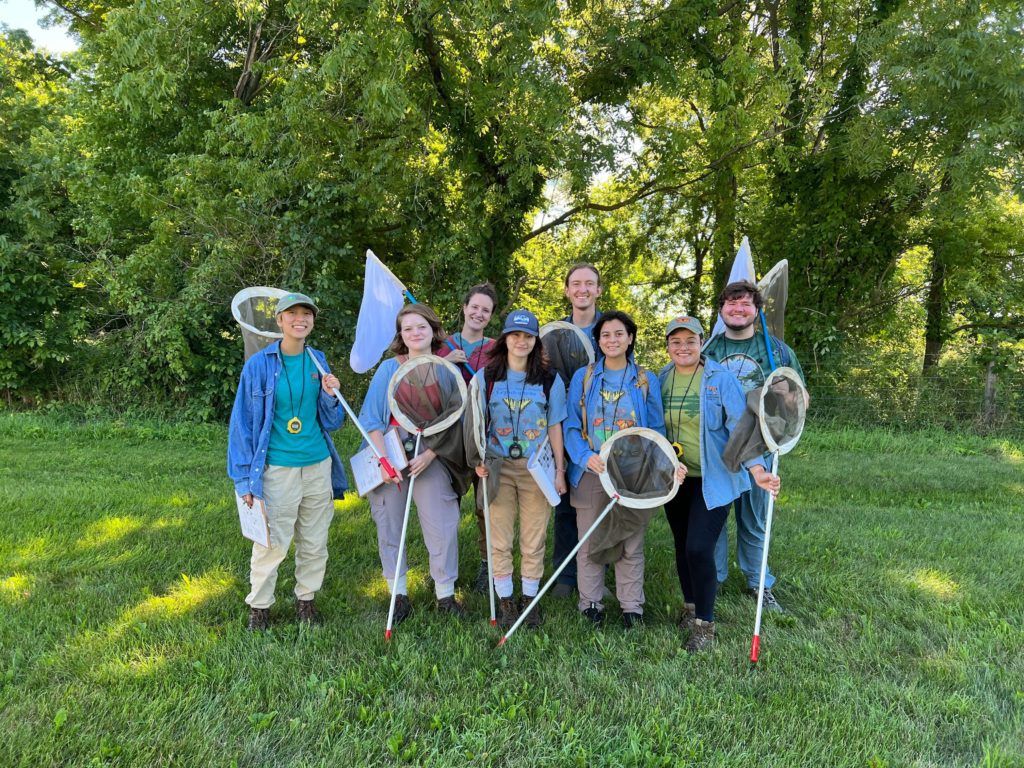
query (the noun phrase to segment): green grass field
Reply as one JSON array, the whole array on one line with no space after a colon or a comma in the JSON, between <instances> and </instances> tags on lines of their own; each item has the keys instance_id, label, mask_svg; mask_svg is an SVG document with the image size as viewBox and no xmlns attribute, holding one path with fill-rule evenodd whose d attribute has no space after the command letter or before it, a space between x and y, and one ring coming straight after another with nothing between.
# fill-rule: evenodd
<instances>
[{"instance_id":1,"label":"green grass field","mask_svg":"<svg viewBox=\"0 0 1024 768\"><path fill-rule=\"evenodd\" d=\"M59 421L54 416L1 414L0 421L0 698L0 766L151 766L378 765L1023 766L1024 751L1024 445L949 434L809 430L796 452L781 459L783 483L771 557L787 616L766 618L758 668L746 661L755 608L734 570L718 605L719 637L714 652L692 658L683 653L673 623L680 605L667 524L656 517L647 539L647 628L627 635L614 608L603 632L586 627L569 602L548 601L543 632L519 632L507 648L498 651L485 597L467 596L472 619L460 624L434 616L421 535L411 526L411 590L416 612L388 645L383 641L386 589L377 560L374 527L363 502L350 498L337 504L327 581L318 600L327 624L301 632L294 623L290 561L282 569L273 631L258 637L244 632L248 546L238 533L230 486L224 474L225 430L214 427ZM467 513L461 534L463 572L476 574L475 526ZM350 450L355 435L345 432L338 441Z\"/></svg>"}]
</instances>

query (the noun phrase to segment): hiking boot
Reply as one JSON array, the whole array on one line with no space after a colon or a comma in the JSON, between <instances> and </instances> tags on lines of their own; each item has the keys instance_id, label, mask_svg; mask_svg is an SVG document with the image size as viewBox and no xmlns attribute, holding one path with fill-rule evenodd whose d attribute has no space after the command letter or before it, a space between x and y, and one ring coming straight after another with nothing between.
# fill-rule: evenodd
<instances>
[{"instance_id":1,"label":"hiking boot","mask_svg":"<svg viewBox=\"0 0 1024 768\"><path fill-rule=\"evenodd\" d=\"M762 610L768 612L781 614L785 611L773 594L771 589L765 588L763 597ZM758 590L755 586L748 589L748 595L756 600L758 595Z\"/></svg>"},{"instance_id":2,"label":"hiking boot","mask_svg":"<svg viewBox=\"0 0 1024 768\"><path fill-rule=\"evenodd\" d=\"M682 614L678 623L678 627L681 632L688 633L693 631L695 616L695 604L691 603L684 603L684 606Z\"/></svg>"},{"instance_id":3,"label":"hiking boot","mask_svg":"<svg viewBox=\"0 0 1024 768\"><path fill-rule=\"evenodd\" d=\"M705 621L695 617L692 635L685 645L685 650L689 653L697 653L710 649L715 636L715 622L711 621Z\"/></svg>"},{"instance_id":4,"label":"hiking boot","mask_svg":"<svg viewBox=\"0 0 1024 768\"><path fill-rule=\"evenodd\" d=\"M396 626L411 616L412 610L412 606L408 596L404 594L397 594L395 602L395 608L392 622L392 626Z\"/></svg>"},{"instance_id":5,"label":"hiking boot","mask_svg":"<svg viewBox=\"0 0 1024 768\"><path fill-rule=\"evenodd\" d=\"M473 592L480 594L486 594L489 587L488 568L486 560L481 560L472 588Z\"/></svg>"},{"instance_id":6,"label":"hiking boot","mask_svg":"<svg viewBox=\"0 0 1024 768\"><path fill-rule=\"evenodd\" d=\"M512 597L499 598L497 609L498 607L497 623L501 628L506 630L511 628L519 618L520 611Z\"/></svg>"},{"instance_id":7,"label":"hiking boot","mask_svg":"<svg viewBox=\"0 0 1024 768\"><path fill-rule=\"evenodd\" d=\"M540 604L532 609L525 619L524 624L528 629L539 629L542 623L542 617ZM521 615L533 600L535 596L526 596L524 595L519 598L518 608Z\"/></svg>"},{"instance_id":8,"label":"hiking boot","mask_svg":"<svg viewBox=\"0 0 1024 768\"><path fill-rule=\"evenodd\" d=\"M247 629L250 632L262 632L268 630L269 626L269 608L250 608Z\"/></svg>"},{"instance_id":9,"label":"hiking boot","mask_svg":"<svg viewBox=\"0 0 1024 768\"><path fill-rule=\"evenodd\" d=\"M603 624L605 617L605 612L595 603L591 603L590 606L582 611L583 617L593 624L596 627Z\"/></svg>"},{"instance_id":10,"label":"hiking boot","mask_svg":"<svg viewBox=\"0 0 1024 768\"><path fill-rule=\"evenodd\" d=\"M642 614L633 612L624 612L622 616L624 627L627 630L638 628L644 624L644 619Z\"/></svg>"},{"instance_id":11,"label":"hiking boot","mask_svg":"<svg viewBox=\"0 0 1024 768\"><path fill-rule=\"evenodd\" d=\"M466 614L463 605L453 595L436 600L436 611L443 613L459 619L465 618Z\"/></svg>"},{"instance_id":12,"label":"hiking boot","mask_svg":"<svg viewBox=\"0 0 1024 768\"><path fill-rule=\"evenodd\" d=\"M567 598L572 596L575 591L575 587L571 584L562 582L559 582L552 588L551 593L554 598Z\"/></svg>"},{"instance_id":13,"label":"hiking boot","mask_svg":"<svg viewBox=\"0 0 1024 768\"><path fill-rule=\"evenodd\" d=\"M314 599L296 601L296 616L298 623L313 626L321 624L322 619L315 605Z\"/></svg>"}]
</instances>

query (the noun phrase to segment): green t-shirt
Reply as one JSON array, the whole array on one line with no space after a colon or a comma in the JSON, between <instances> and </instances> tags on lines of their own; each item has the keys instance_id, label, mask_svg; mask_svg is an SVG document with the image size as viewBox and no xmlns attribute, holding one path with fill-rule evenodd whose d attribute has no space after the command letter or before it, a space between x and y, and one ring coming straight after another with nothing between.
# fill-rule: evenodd
<instances>
[{"instance_id":1,"label":"green t-shirt","mask_svg":"<svg viewBox=\"0 0 1024 768\"><path fill-rule=\"evenodd\" d=\"M762 386L771 367L764 335L756 331L749 339L735 340L730 339L723 333L713 337L703 352L707 357L718 362L738 379L745 393ZM781 366L783 361L779 359L781 348L785 349L789 359L788 366L792 368L805 380L804 373L793 351L780 341L778 346L773 346L776 366Z\"/></svg>"},{"instance_id":2,"label":"green t-shirt","mask_svg":"<svg viewBox=\"0 0 1024 768\"><path fill-rule=\"evenodd\" d=\"M689 477L701 477L700 436L700 393L704 368L699 366L693 375L676 373L674 367L669 373L662 385L662 400L665 413L666 433L671 441L682 445L683 449L682 461L687 468Z\"/></svg>"},{"instance_id":3,"label":"green t-shirt","mask_svg":"<svg viewBox=\"0 0 1024 768\"><path fill-rule=\"evenodd\" d=\"M306 353L296 355L281 354L282 368L276 387L274 416L266 461L270 465L290 467L305 467L321 462L330 455L317 419L317 406L320 384L315 367ZM301 421L301 430L295 434L288 432L288 422L295 416Z\"/></svg>"}]
</instances>

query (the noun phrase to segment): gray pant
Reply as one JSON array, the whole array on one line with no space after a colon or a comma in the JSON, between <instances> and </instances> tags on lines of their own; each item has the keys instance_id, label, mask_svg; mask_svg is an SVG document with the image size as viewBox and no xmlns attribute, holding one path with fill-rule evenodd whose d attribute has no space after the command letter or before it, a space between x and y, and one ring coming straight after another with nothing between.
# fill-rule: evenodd
<instances>
[{"instance_id":1,"label":"gray pant","mask_svg":"<svg viewBox=\"0 0 1024 768\"><path fill-rule=\"evenodd\" d=\"M623 542L624 550L620 559L614 563L617 599L623 612L642 614L645 598L643 586L645 560L644 556L645 528L641 528ZM571 503L576 510L579 537L584 535L610 500L605 493L597 476L590 472L585 472L577 487L570 490ZM579 549L577 556L577 581L579 594L578 607L582 612L593 603L603 609L601 599L604 591L605 565L590 560L590 538ZM608 514L615 515L614 509Z\"/></svg>"},{"instance_id":2,"label":"gray pant","mask_svg":"<svg viewBox=\"0 0 1024 768\"><path fill-rule=\"evenodd\" d=\"M458 573L458 555L457 544L460 515L457 498L447 471L436 458L414 481L413 496L429 560L430 573L435 585L435 593L438 598L453 595ZM371 513L377 528L379 553L384 577L389 583L394 579L405 507L411 479L407 477L401 482L401 491L393 484L384 484L368 494ZM399 585L404 581L408 567L404 553L399 572Z\"/></svg>"}]
</instances>

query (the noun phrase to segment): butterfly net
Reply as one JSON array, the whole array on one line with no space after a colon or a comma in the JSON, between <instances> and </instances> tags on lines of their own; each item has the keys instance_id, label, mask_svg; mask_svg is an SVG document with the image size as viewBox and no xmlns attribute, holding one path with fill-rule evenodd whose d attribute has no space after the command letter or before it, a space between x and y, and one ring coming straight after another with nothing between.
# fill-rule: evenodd
<instances>
[{"instance_id":1,"label":"butterfly net","mask_svg":"<svg viewBox=\"0 0 1024 768\"><path fill-rule=\"evenodd\" d=\"M576 371L594 362L595 358L593 344L579 327L565 321L553 321L540 328L541 341L550 361L551 368L558 373L566 384L570 383Z\"/></svg>"},{"instance_id":2,"label":"butterfly net","mask_svg":"<svg viewBox=\"0 0 1024 768\"><path fill-rule=\"evenodd\" d=\"M666 438L656 431L646 428L632 427L617 432L602 444L600 455L606 466L606 472L600 475L602 486L610 497L619 496L618 504L639 509L647 509L660 506L675 495L678 489L676 473L679 463L674 450Z\"/></svg>"},{"instance_id":3,"label":"butterfly net","mask_svg":"<svg viewBox=\"0 0 1024 768\"><path fill-rule=\"evenodd\" d=\"M472 378L468 391L468 401L463 420L463 435L465 447L467 465L471 467L477 466L485 459L486 443L486 417L485 394L482 376L478 375Z\"/></svg>"},{"instance_id":4,"label":"butterfly net","mask_svg":"<svg viewBox=\"0 0 1024 768\"><path fill-rule=\"evenodd\" d=\"M275 309L280 299L287 291L270 287L258 286L246 288L236 293L231 302L232 315L241 328L243 338L245 359L247 360L254 354L267 346L274 341L283 338L276 321Z\"/></svg>"},{"instance_id":5,"label":"butterfly net","mask_svg":"<svg viewBox=\"0 0 1024 768\"><path fill-rule=\"evenodd\" d=\"M788 297L788 260L781 260L757 283L764 301L763 311L769 332L781 340L785 338L784 322L786 306Z\"/></svg>"},{"instance_id":6,"label":"butterfly net","mask_svg":"<svg viewBox=\"0 0 1024 768\"><path fill-rule=\"evenodd\" d=\"M798 442L804 428L808 399L807 392L799 375L793 368L783 367L770 373L761 389L758 418L762 436L770 451L784 454L793 449Z\"/></svg>"}]
</instances>

